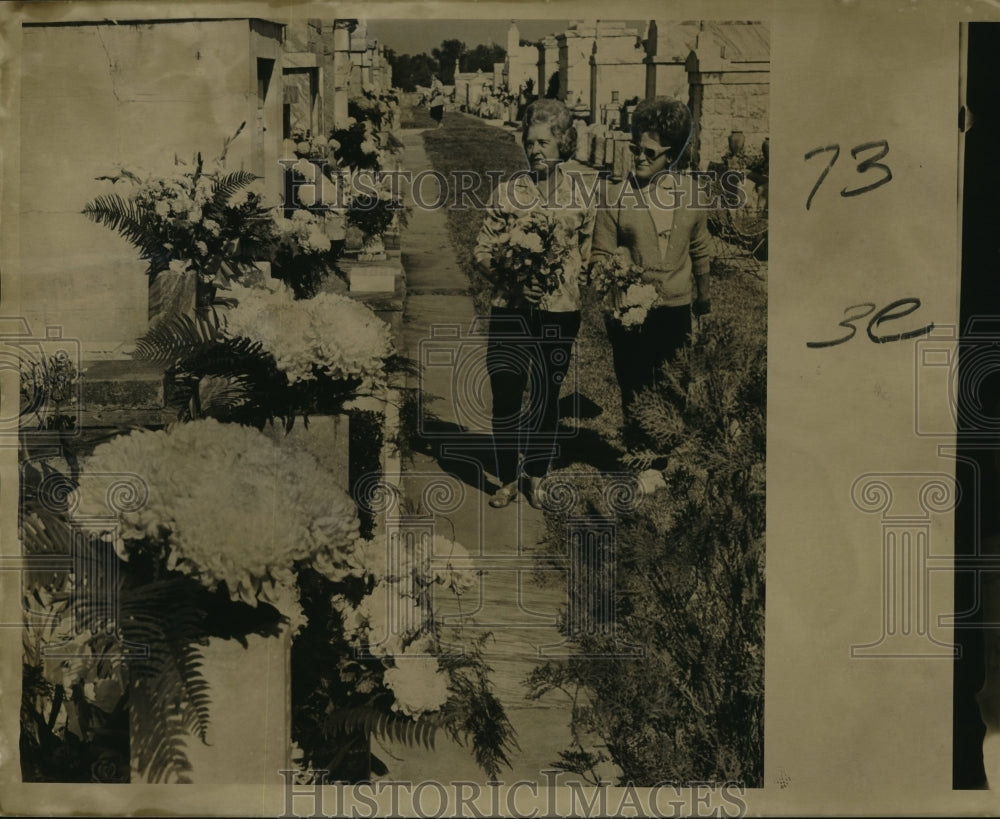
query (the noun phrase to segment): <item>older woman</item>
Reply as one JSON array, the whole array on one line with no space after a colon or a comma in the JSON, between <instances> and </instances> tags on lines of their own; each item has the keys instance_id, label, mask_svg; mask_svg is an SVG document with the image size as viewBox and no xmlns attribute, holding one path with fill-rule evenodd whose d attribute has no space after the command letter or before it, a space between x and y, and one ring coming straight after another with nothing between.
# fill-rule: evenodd
<instances>
[{"instance_id":1,"label":"older woman","mask_svg":"<svg viewBox=\"0 0 1000 819\"><path fill-rule=\"evenodd\" d=\"M568 370L573 342L580 326L579 274L589 258L595 215L593 205L583 201L558 166L575 151L576 135L570 112L560 101L546 99L536 101L525 109L521 142L531 170L516 175L497 188L488 207L474 253L481 273L494 285L486 362L492 391L493 436L497 478L500 484L489 504L501 508L517 497L520 474L529 478L529 502L538 509L544 501L540 482L549 469L557 444L560 386ZM508 281L492 268L497 248L532 211L547 214L555 219L562 274L545 288L534 282L512 289ZM526 389L530 400L523 403Z\"/></svg>"},{"instance_id":2,"label":"older woman","mask_svg":"<svg viewBox=\"0 0 1000 819\"><path fill-rule=\"evenodd\" d=\"M440 79L436 76L434 76L432 83L428 105L431 117L437 122L437 128L441 128L443 124L443 116L445 101L444 87Z\"/></svg>"},{"instance_id":3,"label":"older woman","mask_svg":"<svg viewBox=\"0 0 1000 819\"><path fill-rule=\"evenodd\" d=\"M615 373L621 389L626 445L631 441L635 428L631 410L635 398L642 389L655 385L662 369L690 339L693 315L700 316L710 311L707 210L697 207L693 178L676 170L683 165L692 125L690 113L684 103L661 95L640 102L633 113L631 151L634 157L634 172L620 185L608 186L607 199L598 210L593 243L593 264L603 264L616 252L643 269L643 281L656 287L656 300L639 328L628 328L609 315L605 321L612 350Z\"/></svg>"}]
</instances>

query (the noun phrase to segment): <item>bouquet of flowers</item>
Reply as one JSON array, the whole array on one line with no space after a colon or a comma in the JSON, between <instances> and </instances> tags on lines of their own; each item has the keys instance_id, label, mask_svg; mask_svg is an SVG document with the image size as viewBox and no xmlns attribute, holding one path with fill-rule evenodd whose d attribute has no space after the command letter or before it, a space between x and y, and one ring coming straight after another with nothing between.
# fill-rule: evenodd
<instances>
[{"instance_id":1,"label":"bouquet of flowers","mask_svg":"<svg viewBox=\"0 0 1000 819\"><path fill-rule=\"evenodd\" d=\"M642 283L643 268L633 263L627 250L619 248L619 251L606 258L596 261L590 268L588 282L601 297L603 303L614 319L631 329L641 326L657 299L657 292L655 286Z\"/></svg>"},{"instance_id":2,"label":"bouquet of flowers","mask_svg":"<svg viewBox=\"0 0 1000 819\"><path fill-rule=\"evenodd\" d=\"M83 213L94 221L116 230L140 250L141 258L149 261L148 272L151 278L168 269L178 273L196 273L201 283L211 283L220 272L229 276L237 275L253 261L257 235L270 219L259 195L247 189L257 178L247 171L226 172L220 159L206 165L199 153L191 166L176 159L177 171L170 175L158 175L122 167L117 175L99 178L116 184L124 182L132 188L130 196L114 193L98 197L84 207Z\"/></svg>"},{"instance_id":3,"label":"bouquet of flowers","mask_svg":"<svg viewBox=\"0 0 1000 819\"><path fill-rule=\"evenodd\" d=\"M278 249L291 255L310 254L322 254L329 251L329 241L324 231L321 216L306 209L296 209L290 218L285 218L277 214L272 215L277 234Z\"/></svg>"},{"instance_id":4,"label":"bouquet of flowers","mask_svg":"<svg viewBox=\"0 0 1000 819\"><path fill-rule=\"evenodd\" d=\"M370 121L376 129L382 129L383 125L390 121L394 108L398 108L398 97L394 94L377 94L368 90L363 90L362 95L348 101L348 115L359 121Z\"/></svg>"},{"instance_id":5,"label":"bouquet of flowers","mask_svg":"<svg viewBox=\"0 0 1000 819\"><path fill-rule=\"evenodd\" d=\"M566 250L563 230L554 216L547 211L539 209L519 215L508 223L507 229L497 236L490 250L490 267L498 286L511 294L518 294L528 285L537 287L547 294L555 293L564 283L565 271L563 265Z\"/></svg>"},{"instance_id":6,"label":"bouquet of flowers","mask_svg":"<svg viewBox=\"0 0 1000 819\"><path fill-rule=\"evenodd\" d=\"M402 149L402 143L392 132L379 130L371 120L355 121L346 128L338 129L331 132L331 139L336 142L335 157L340 166L356 171L366 170L378 172L384 168L388 159Z\"/></svg>"},{"instance_id":7,"label":"bouquet of flowers","mask_svg":"<svg viewBox=\"0 0 1000 819\"><path fill-rule=\"evenodd\" d=\"M303 599L310 621L292 650L293 679L311 694L297 701L293 712L293 737L303 751L302 770L324 766L334 780L350 782L370 780L373 774L386 774L386 766L374 753L373 739L391 738L394 742L432 747L435 732L443 728L456 742L472 745L478 763L488 775L496 776L514 743L513 730L489 683L490 669L480 652L483 638L462 642L463 651L450 651L444 641L444 619L437 605L439 591L461 597L478 584L474 572L461 566L470 557L461 544L435 535L427 552L406 545L400 559L392 558L387 540L360 541L351 555L355 575L337 584L303 575Z\"/></svg>"},{"instance_id":8,"label":"bouquet of flowers","mask_svg":"<svg viewBox=\"0 0 1000 819\"><path fill-rule=\"evenodd\" d=\"M356 193L351 197L346 213L346 222L358 228L364 235L373 237L383 235L396 219L405 220L405 208L399 198L383 187L375 193L368 192Z\"/></svg>"},{"instance_id":9,"label":"bouquet of flowers","mask_svg":"<svg viewBox=\"0 0 1000 819\"><path fill-rule=\"evenodd\" d=\"M323 160L328 158L333 147L329 139L318 135L313 135L307 130L296 127L284 141L282 150L285 158L296 156L310 159Z\"/></svg>"},{"instance_id":10,"label":"bouquet of flowers","mask_svg":"<svg viewBox=\"0 0 1000 819\"><path fill-rule=\"evenodd\" d=\"M282 281L291 287L297 298L311 298L316 295L322 283L334 269L335 260L331 248L331 241L325 230L325 211L316 211L304 209L295 209L289 219L275 213L273 217L274 233L275 237L271 256L273 277Z\"/></svg>"}]
</instances>

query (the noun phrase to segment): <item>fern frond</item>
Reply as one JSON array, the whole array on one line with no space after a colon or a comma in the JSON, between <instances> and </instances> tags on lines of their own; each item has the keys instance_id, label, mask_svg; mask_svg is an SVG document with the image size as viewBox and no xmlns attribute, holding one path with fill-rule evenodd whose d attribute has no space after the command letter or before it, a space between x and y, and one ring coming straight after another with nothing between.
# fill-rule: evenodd
<instances>
[{"instance_id":1,"label":"fern frond","mask_svg":"<svg viewBox=\"0 0 1000 819\"><path fill-rule=\"evenodd\" d=\"M179 644L174 644L176 664L182 687L185 705L182 709L184 728L205 742L210 721L211 698L209 685L202 675L203 657L197 645L193 643Z\"/></svg>"},{"instance_id":2,"label":"fern frond","mask_svg":"<svg viewBox=\"0 0 1000 819\"><path fill-rule=\"evenodd\" d=\"M325 724L326 731L330 739L352 734L374 737L395 742L414 748L422 746L428 749L433 749L435 736L440 724L434 717L424 717L416 721L411 718L380 709L371 704L333 710L327 717Z\"/></svg>"},{"instance_id":3,"label":"fern frond","mask_svg":"<svg viewBox=\"0 0 1000 819\"><path fill-rule=\"evenodd\" d=\"M211 417L224 418L240 407L244 407L250 400L250 386L243 376L216 376L208 375L199 379L196 386L197 394L197 413L192 413L192 417Z\"/></svg>"},{"instance_id":4,"label":"fern frond","mask_svg":"<svg viewBox=\"0 0 1000 819\"><path fill-rule=\"evenodd\" d=\"M185 356L215 345L220 340L218 319L184 314L170 316L159 322L138 340L136 347L132 354L133 358L140 360L166 362L175 362Z\"/></svg>"},{"instance_id":5,"label":"fern frond","mask_svg":"<svg viewBox=\"0 0 1000 819\"><path fill-rule=\"evenodd\" d=\"M82 213L93 221L114 230L139 249L143 258L150 258L160 249L156 237L150 234L141 208L133 201L118 194L106 194L96 198L85 206Z\"/></svg>"},{"instance_id":6,"label":"fern frond","mask_svg":"<svg viewBox=\"0 0 1000 819\"><path fill-rule=\"evenodd\" d=\"M150 784L189 782L186 774L193 770L187 758L185 738L187 732L183 721L174 704L161 698L147 683L141 682L132 686L130 706L135 726L130 738L131 750L138 771Z\"/></svg>"},{"instance_id":7,"label":"fern frond","mask_svg":"<svg viewBox=\"0 0 1000 819\"><path fill-rule=\"evenodd\" d=\"M148 646L148 654L127 663L132 680L130 705L133 719L132 750L139 771L149 783L184 781L191 768L185 753L187 736L194 735L205 741L209 722L210 700L208 684L201 672L203 660L198 644L203 635L205 613L200 603L201 590L195 581L185 578L170 578L123 589L120 606L123 633L128 641Z\"/></svg>"},{"instance_id":8,"label":"fern frond","mask_svg":"<svg viewBox=\"0 0 1000 819\"><path fill-rule=\"evenodd\" d=\"M213 181L213 195L212 204L214 208L222 209L233 195L259 178L253 173L243 170L231 172Z\"/></svg>"}]
</instances>

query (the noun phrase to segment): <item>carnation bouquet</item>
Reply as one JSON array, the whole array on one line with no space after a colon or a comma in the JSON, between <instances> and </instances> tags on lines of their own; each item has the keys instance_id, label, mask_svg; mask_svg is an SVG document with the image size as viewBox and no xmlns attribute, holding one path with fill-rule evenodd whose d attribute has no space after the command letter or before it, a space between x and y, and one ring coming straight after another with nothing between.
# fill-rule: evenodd
<instances>
[{"instance_id":1,"label":"carnation bouquet","mask_svg":"<svg viewBox=\"0 0 1000 819\"><path fill-rule=\"evenodd\" d=\"M643 268L633 263L627 249L621 248L615 253L595 261L590 269L588 281L600 297L606 309L613 318L629 329L634 329L642 325L651 309L656 303L658 295L654 285L642 283Z\"/></svg>"},{"instance_id":2,"label":"carnation bouquet","mask_svg":"<svg viewBox=\"0 0 1000 819\"><path fill-rule=\"evenodd\" d=\"M313 211L305 209L295 209L288 219L277 213L273 216L274 234L275 238L271 255L273 277L286 283L292 290L297 298L312 298L317 294L323 282L332 271L336 273L335 254L331 247L331 242L325 231L324 211Z\"/></svg>"},{"instance_id":3,"label":"carnation bouquet","mask_svg":"<svg viewBox=\"0 0 1000 819\"><path fill-rule=\"evenodd\" d=\"M405 222L406 213L402 201L383 186L376 192L367 191L356 193L351 197L346 213L346 222L356 227L369 238L383 235L395 221Z\"/></svg>"},{"instance_id":4,"label":"carnation bouquet","mask_svg":"<svg viewBox=\"0 0 1000 819\"><path fill-rule=\"evenodd\" d=\"M526 286L538 287L546 294L553 294L564 284L565 276L564 263L566 247L562 228L553 214L540 208L519 215L508 221L507 229L496 237L490 251L490 268L496 285L502 290L515 295L521 294Z\"/></svg>"},{"instance_id":5,"label":"carnation bouquet","mask_svg":"<svg viewBox=\"0 0 1000 819\"><path fill-rule=\"evenodd\" d=\"M310 613L309 624L293 648L293 670L301 663L301 683L309 688L311 696L301 699L293 715L293 737L303 751L299 765L305 770L326 769L332 781L359 782L387 773L384 763L372 753L372 739L432 747L434 734L441 728L458 743L471 742L481 768L495 777L515 743L511 726L488 682L489 669L482 656L482 640L460 641L464 651L448 651L442 617L434 604L434 594L451 594L460 601L479 584L475 573L461 565L470 559L463 545L434 535L425 554L401 538L403 554L389 557L389 540L360 541L351 556L354 574L340 584L304 574L302 600Z\"/></svg>"}]
</instances>

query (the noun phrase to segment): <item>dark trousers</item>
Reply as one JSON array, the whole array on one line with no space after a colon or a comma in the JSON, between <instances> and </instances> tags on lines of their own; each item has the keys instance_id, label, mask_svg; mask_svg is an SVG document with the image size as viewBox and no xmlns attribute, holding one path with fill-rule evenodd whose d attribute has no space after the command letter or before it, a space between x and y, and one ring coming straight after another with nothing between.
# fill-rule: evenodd
<instances>
[{"instance_id":1,"label":"dark trousers","mask_svg":"<svg viewBox=\"0 0 1000 819\"><path fill-rule=\"evenodd\" d=\"M551 312L534 309L493 308L490 320L486 361L493 398L493 440L497 477L503 485L518 478L518 454L525 453L524 471L528 476L543 477L548 470L557 446L560 388L568 370L572 348L581 321L579 312Z\"/></svg>"},{"instance_id":2,"label":"dark trousers","mask_svg":"<svg viewBox=\"0 0 1000 819\"><path fill-rule=\"evenodd\" d=\"M627 440L634 431L634 420L632 416L631 407L638 393L645 388L654 387L661 378L660 369L671 360L681 348L690 343L692 324L690 304L676 307L660 306L650 310L644 323L637 329L627 329L619 322L609 317L605 319L607 332L612 349L614 370L621 390L622 406Z\"/></svg>"}]
</instances>

